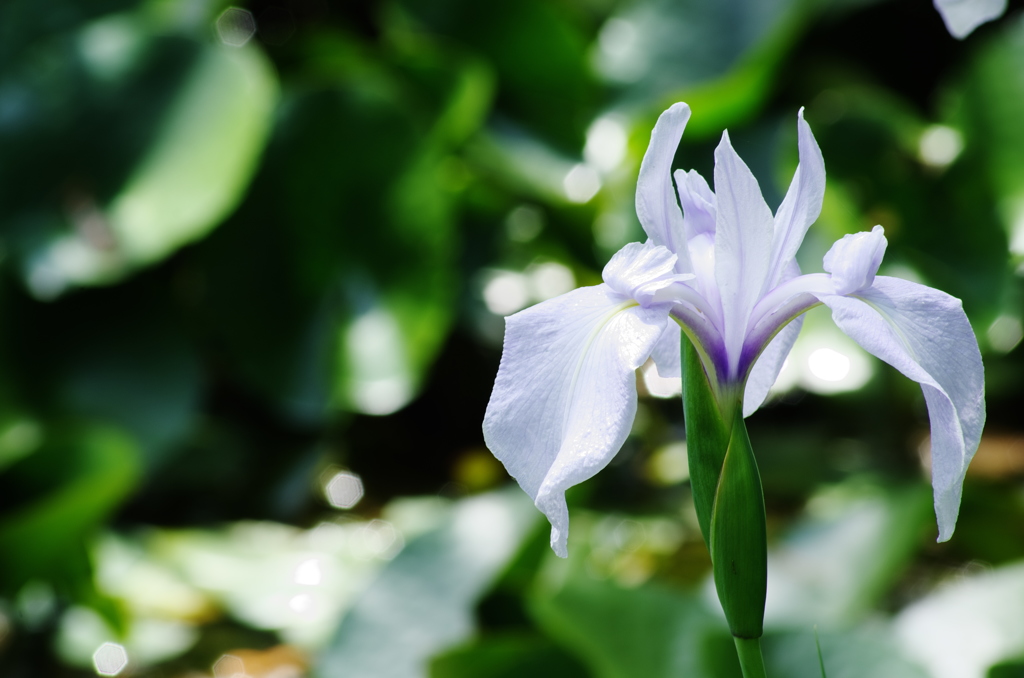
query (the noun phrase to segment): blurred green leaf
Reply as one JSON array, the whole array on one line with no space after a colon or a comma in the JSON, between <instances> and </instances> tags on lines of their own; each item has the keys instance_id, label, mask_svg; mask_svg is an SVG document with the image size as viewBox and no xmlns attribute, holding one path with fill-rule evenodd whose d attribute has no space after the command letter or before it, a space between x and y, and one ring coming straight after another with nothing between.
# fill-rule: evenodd
<instances>
[{"instance_id":1,"label":"blurred green leaf","mask_svg":"<svg viewBox=\"0 0 1024 678\"><path fill-rule=\"evenodd\" d=\"M0 520L0 558L5 563L1 576L4 589L9 592L36 578L68 584L77 581L85 564L86 540L132 490L139 475L139 453L130 438L114 428L93 426L69 429L60 439L47 441L42 449L8 469L2 477L8 502L15 500Z\"/></svg>"},{"instance_id":2,"label":"blurred green leaf","mask_svg":"<svg viewBox=\"0 0 1024 678\"><path fill-rule=\"evenodd\" d=\"M586 678L589 674L578 662L549 640L537 637L518 635L502 635L490 637L463 648L450 651L435 658L431 663L430 678L519 678L525 676L540 678Z\"/></svg>"},{"instance_id":3,"label":"blurred green leaf","mask_svg":"<svg viewBox=\"0 0 1024 678\"><path fill-rule=\"evenodd\" d=\"M979 51L954 92L947 96L953 117L963 122L968 152L982 156L989 177L999 199L999 211L1010 238L1012 252L1019 257L1024 254L1024 186L1024 128L1020 123L1024 114L1024 29L1024 22L1018 20L1006 23Z\"/></svg>"},{"instance_id":4,"label":"blurred green leaf","mask_svg":"<svg viewBox=\"0 0 1024 678\"><path fill-rule=\"evenodd\" d=\"M324 677L342 675L353 678L412 678L426 675L430 657L470 636L473 631L473 607L513 556L539 516L528 500L516 487L505 491L470 498L458 503L440 527L411 541L385 569L344 618L332 642L316 663L315 675Z\"/></svg>"},{"instance_id":5,"label":"blurred green leaf","mask_svg":"<svg viewBox=\"0 0 1024 678\"><path fill-rule=\"evenodd\" d=\"M186 243L203 236L237 205L248 184L268 133L276 97L277 81L268 62L254 45L241 48L209 47L204 51L164 122L163 131L136 172L107 209L117 255L126 266L144 265L158 259Z\"/></svg>"},{"instance_id":6,"label":"blurred green leaf","mask_svg":"<svg viewBox=\"0 0 1024 678\"><path fill-rule=\"evenodd\" d=\"M1020 660L1010 660L1012 661L1002 662L991 667L989 671L985 674L986 678L1020 678L1024 677L1024 661Z\"/></svg>"},{"instance_id":7,"label":"blurred green leaf","mask_svg":"<svg viewBox=\"0 0 1024 678\"><path fill-rule=\"evenodd\" d=\"M238 205L254 172L270 128L277 96L277 76L256 45L234 48L162 34L138 12L107 16L42 44L0 70L0 96L6 103L0 126L0 147L15 170L4 171L4 226L30 288L40 298L53 298L70 286L108 283L161 259L216 227Z\"/></svg>"},{"instance_id":8,"label":"blurred green leaf","mask_svg":"<svg viewBox=\"0 0 1024 678\"><path fill-rule=\"evenodd\" d=\"M402 0L401 4L416 21L435 32L469 48L496 71L499 103L506 113L563 150L577 151L583 144L582 132L590 121L598 101L598 91L587 60L587 23L582 12L568 3L552 3L541 0L521 0L510 3L483 4L469 0Z\"/></svg>"},{"instance_id":9,"label":"blurred green leaf","mask_svg":"<svg viewBox=\"0 0 1024 678\"><path fill-rule=\"evenodd\" d=\"M980 156L967 151L944 159L949 164L931 164L922 148L926 134L935 130L906 102L892 92L857 82L831 89L829 96L809 109L808 116L826 159L830 187L839 185L841 202L861 212L856 220L824 218L821 226L833 229L855 227L864 231L879 223L885 228L888 244L886 266L909 266L928 283L962 299L969 316L977 323L985 323L998 312L1007 281L1007 247ZM824 124L817 122L818 113L826 114ZM834 217L835 204L824 215ZM831 232L830 236L837 239L843 233ZM957 135L955 128L942 133Z\"/></svg>"},{"instance_id":10,"label":"blurred green leaf","mask_svg":"<svg viewBox=\"0 0 1024 678\"><path fill-rule=\"evenodd\" d=\"M478 129L490 106L492 74L478 62L421 40L394 53L378 51L347 33L322 33L310 40L304 68L312 84L287 96L276 136L250 200L207 250L206 265L217 310L211 319L230 343L234 361L248 382L302 420L316 419L331 405L370 414L387 414L405 406L416 394L448 332L457 301L458 195L474 178L458 155L459 147ZM242 249L251 258L239 261Z\"/></svg>"},{"instance_id":11,"label":"blurred green leaf","mask_svg":"<svg viewBox=\"0 0 1024 678\"><path fill-rule=\"evenodd\" d=\"M1024 616L1020 612L1024 607L1024 563L1019 561L1010 565L958 578L905 608L894 619L895 634L904 652L927 668L933 678L952 678L962 676L982 676L990 666L1002 660L1020 657L1024 652Z\"/></svg>"},{"instance_id":12,"label":"blurred green leaf","mask_svg":"<svg viewBox=\"0 0 1024 678\"><path fill-rule=\"evenodd\" d=\"M881 488L854 479L844 484L821 490L809 500L807 512L769 552L769 585L765 623L773 627L822 625L826 627L853 623L866 617L901 576L920 544L923 535L934 528L929 489L923 485Z\"/></svg>"},{"instance_id":13,"label":"blurred green leaf","mask_svg":"<svg viewBox=\"0 0 1024 678\"><path fill-rule=\"evenodd\" d=\"M723 621L711 614L696 596L654 584L646 584L633 589L624 589L609 581L596 580L586 573L586 554L574 551L572 561L555 561L552 555L529 599L531 614L542 629L569 649L600 678L667 678L678 676L697 678L733 678L741 675L731 637Z\"/></svg>"},{"instance_id":14,"label":"blurred green leaf","mask_svg":"<svg viewBox=\"0 0 1024 678\"><path fill-rule=\"evenodd\" d=\"M720 134L723 129L750 120L771 93L777 70L818 9L818 3L801 0L729 0L725 2L718 0L647 0L626 5L625 9L606 23L595 47L595 63L606 79L623 84L623 97L628 102L643 101L659 112L675 101L687 101L695 113L687 127L686 136L692 141Z\"/></svg>"},{"instance_id":15,"label":"blurred green leaf","mask_svg":"<svg viewBox=\"0 0 1024 678\"><path fill-rule=\"evenodd\" d=\"M927 678L931 675L903 656L893 637L892 629L884 624L869 624L862 627L848 628L841 631L820 633L820 650L830 678ZM810 631L784 633L768 633L762 641L768 675L790 678L820 678L823 673L814 636Z\"/></svg>"}]
</instances>

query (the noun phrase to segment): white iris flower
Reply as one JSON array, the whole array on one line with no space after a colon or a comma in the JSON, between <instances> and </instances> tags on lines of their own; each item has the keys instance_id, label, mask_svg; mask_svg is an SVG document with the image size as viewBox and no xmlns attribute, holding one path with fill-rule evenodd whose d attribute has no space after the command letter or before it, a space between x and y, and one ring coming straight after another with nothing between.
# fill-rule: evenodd
<instances>
[{"instance_id":1,"label":"white iris flower","mask_svg":"<svg viewBox=\"0 0 1024 678\"><path fill-rule=\"evenodd\" d=\"M949 32L958 39L962 39L969 35L979 25L997 18L1005 12L1007 5L1007 0L934 0L934 5L941 15Z\"/></svg>"},{"instance_id":2,"label":"white iris flower","mask_svg":"<svg viewBox=\"0 0 1024 678\"><path fill-rule=\"evenodd\" d=\"M966 468L979 443L985 418L982 363L976 338L958 299L927 286L876 274L887 246L882 228L843 237L824 257L824 273L801 275L794 256L820 211L826 183L822 154L801 112L798 119L799 165L784 200L774 217L763 198L756 180L724 135L715 153L714 192L697 172L676 171L674 185L670 167L691 110L680 102L660 115L639 173L635 207L649 241L627 245L605 266L602 285L580 288L507 317L502 360L483 424L486 444L552 523L551 544L557 555L567 555L568 512L563 492L604 469L626 440L636 411L635 370L652 356L662 376L679 376L681 330L694 342L719 403L741 400L745 417L761 406L799 332L801 314L820 303L830 307L836 325L865 349L922 385L931 423L933 485L940 542L949 539L955 526Z\"/></svg>"}]
</instances>

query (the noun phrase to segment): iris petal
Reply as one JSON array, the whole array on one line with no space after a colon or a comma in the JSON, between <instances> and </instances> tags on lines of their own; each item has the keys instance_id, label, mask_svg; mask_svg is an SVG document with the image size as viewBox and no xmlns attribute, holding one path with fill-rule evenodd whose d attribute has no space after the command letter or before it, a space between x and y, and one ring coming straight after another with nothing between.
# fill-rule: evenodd
<instances>
[{"instance_id":1,"label":"iris petal","mask_svg":"<svg viewBox=\"0 0 1024 678\"><path fill-rule=\"evenodd\" d=\"M985 420L983 367L975 336L959 300L938 290L896 278L877 276L872 286L855 296L819 295L820 300L830 308L836 324L867 351L895 367L906 376L922 385L931 426L932 472L935 508L939 528L939 542L952 537L959 509L963 481L967 467L978 446Z\"/></svg>"},{"instance_id":2,"label":"iris petal","mask_svg":"<svg viewBox=\"0 0 1024 678\"><path fill-rule=\"evenodd\" d=\"M729 358L730 377L735 377L751 310L759 299L768 272L773 232L773 216L762 196L758 183L749 169L732 147L727 132L716 150L715 183L717 206L717 226L715 234L715 275L722 302L725 347Z\"/></svg>"},{"instance_id":3,"label":"iris petal","mask_svg":"<svg viewBox=\"0 0 1024 678\"><path fill-rule=\"evenodd\" d=\"M950 33L958 39L963 39L981 24L1001 16L1005 12L1007 5L1006 0L934 0L934 5L940 13Z\"/></svg>"},{"instance_id":4,"label":"iris petal","mask_svg":"<svg viewBox=\"0 0 1024 678\"><path fill-rule=\"evenodd\" d=\"M483 424L485 443L552 522L551 546L559 556L567 556L568 514L564 490L593 476L608 464L625 441L635 415L637 399L635 370L649 357L667 322L667 307L642 308L605 285L579 289L527 309L507 318L503 356Z\"/></svg>"},{"instance_id":5,"label":"iris petal","mask_svg":"<svg viewBox=\"0 0 1024 678\"><path fill-rule=\"evenodd\" d=\"M652 132L650 143L642 161L637 184L636 199L636 209L638 217L645 231L654 243L668 248L679 256L677 271L681 273L691 272L687 254L683 220L672 184L671 166L690 114L690 108L685 103L677 103L661 114Z\"/></svg>"},{"instance_id":6,"label":"iris petal","mask_svg":"<svg viewBox=\"0 0 1024 678\"><path fill-rule=\"evenodd\" d=\"M809 126L804 119L802 108L798 114L798 135L799 163L786 195L775 216L772 249L771 269L766 284L765 291L769 290L784 279L788 265L792 262L809 228L820 214L826 183L823 157Z\"/></svg>"}]
</instances>

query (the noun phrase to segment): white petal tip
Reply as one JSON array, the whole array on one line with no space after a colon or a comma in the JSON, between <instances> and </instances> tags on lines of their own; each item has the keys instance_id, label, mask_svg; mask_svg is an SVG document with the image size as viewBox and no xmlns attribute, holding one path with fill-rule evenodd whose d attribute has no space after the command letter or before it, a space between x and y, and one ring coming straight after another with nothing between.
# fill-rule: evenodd
<instances>
[{"instance_id":1,"label":"white petal tip","mask_svg":"<svg viewBox=\"0 0 1024 678\"><path fill-rule=\"evenodd\" d=\"M556 528L553 527L551 531L550 545L555 555L563 559L568 557L567 544L567 535L565 536Z\"/></svg>"}]
</instances>

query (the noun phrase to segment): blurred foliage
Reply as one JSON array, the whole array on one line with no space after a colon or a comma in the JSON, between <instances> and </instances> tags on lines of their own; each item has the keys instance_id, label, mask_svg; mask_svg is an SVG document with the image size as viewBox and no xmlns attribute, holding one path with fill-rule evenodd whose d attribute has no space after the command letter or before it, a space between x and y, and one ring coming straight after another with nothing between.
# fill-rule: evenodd
<instances>
[{"instance_id":1,"label":"blurred foliage","mask_svg":"<svg viewBox=\"0 0 1024 678\"><path fill-rule=\"evenodd\" d=\"M574 522L569 562L552 557L542 521L483 446L480 423L500 354L503 315L598 279L609 254L643 234L632 210L636 175L655 118L670 103L685 99L694 111L675 164L711 175L714 144L725 127L775 206L796 167L795 112L804 105L829 169L824 210L799 256L804 271L815 271L835 238L882 223L889 241L886 269L962 297L986 357L989 425L966 485L959 527L951 543L936 546L927 490L926 413L918 387L834 336L826 316L811 314L774 400L748 422L768 508L770 579L764 648L771 676L819 676L814 625L828 676L998 677L1020 675L1024 650L1024 430L1021 426L1024 240L1024 3L1014 0L1005 18L955 42L929 3L913 0L533 0L490 4L460 0L255 0L232 7L219 0L5 0L0 6L0 548L0 673L11 677L96 675L105 642L128 653L122 676L349 675L451 678L521 676L737 676L736 658L715 597L687 479L682 410L645 371L633 434L607 472L569 493ZM807 369L807 356L821 345L849 354L850 382L829 387ZM342 469L362 478L339 498L329 489Z\"/></svg>"}]
</instances>

